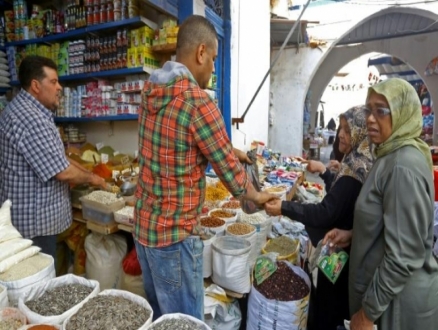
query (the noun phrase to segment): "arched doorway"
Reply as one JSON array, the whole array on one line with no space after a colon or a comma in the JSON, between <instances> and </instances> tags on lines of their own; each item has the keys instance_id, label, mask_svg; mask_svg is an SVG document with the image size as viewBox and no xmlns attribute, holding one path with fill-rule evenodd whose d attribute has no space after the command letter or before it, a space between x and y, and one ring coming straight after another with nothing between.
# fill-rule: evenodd
<instances>
[{"instance_id":1,"label":"arched doorway","mask_svg":"<svg viewBox=\"0 0 438 330\"><path fill-rule=\"evenodd\" d=\"M321 59L309 81L306 91L310 91L311 125L315 122L315 114L324 91L334 75L347 63L365 54L372 53L381 53L390 54L409 64L429 88L431 100L438 102L438 75L426 76L425 70L429 62L438 55L438 50L435 46L438 42L438 15L430 11L416 8L390 7L377 12L361 21L334 42ZM436 120L433 132L438 132ZM436 142L436 134L434 134L434 142ZM438 111L435 106L434 112Z\"/></svg>"}]
</instances>

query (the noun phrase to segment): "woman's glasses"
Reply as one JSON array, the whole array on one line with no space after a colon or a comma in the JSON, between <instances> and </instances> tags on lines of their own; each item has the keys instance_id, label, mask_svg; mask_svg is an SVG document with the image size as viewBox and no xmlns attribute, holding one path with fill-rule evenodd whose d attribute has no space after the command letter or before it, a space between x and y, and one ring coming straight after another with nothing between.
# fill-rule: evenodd
<instances>
[{"instance_id":1,"label":"woman's glasses","mask_svg":"<svg viewBox=\"0 0 438 330\"><path fill-rule=\"evenodd\" d=\"M390 114L391 114L391 110L388 108L383 107L379 107L372 109L371 109L368 107L364 107L363 110L366 116L369 117L372 113L375 118L382 118Z\"/></svg>"}]
</instances>

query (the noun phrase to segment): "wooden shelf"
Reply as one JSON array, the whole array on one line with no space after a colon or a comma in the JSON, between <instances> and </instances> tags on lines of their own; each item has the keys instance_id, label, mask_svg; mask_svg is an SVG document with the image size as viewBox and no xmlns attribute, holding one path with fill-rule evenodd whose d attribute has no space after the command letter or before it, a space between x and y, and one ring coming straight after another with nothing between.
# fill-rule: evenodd
<instances>
[{"instance_id":1,"label":"wooden shelf","mask_svg":"<svg viewBox=\"0 0 438 330\"><path fill-rule=\"evenodd\" d=\"M108 235L116 232L119 231L118 225L116 222L105 225L98 223L93 222L91 221L87 221L87 229L91 230L91 231L105 235Z\"/></svg>"},{"instance_id":2,"label":"wooden shelf","mask_svg":"<svg viewBox=\"0 0 438 330\"><path fill-rule=\"evenodd\" d=\"M164 53L162 54L175 53L176 51L176 43L172 44L170 44L158 45L152 46L152 51L156 53Z\"/></svg>"},{"instance_id":3,"label":"wooden shelf","mask_svg":"<svg viewBox=\"0 0 438 330\"><path fill-rule=\"evenodd\" d=\"M86 221L82 216L82 211L78 209L73 209L73 220L76 221L83 223L87 223L87 219Z\"/></svg>"},{"instance_id":4,"label":"wooden shelf","mask_svg":"<svg viewBox=\"0 0 438 330\"><path fill-rule=\"evenodd\" d=\"M124 231L131 233L133 232L133 226L131 225L118 224L118 229Z\"/></svg>"}]
</instances>

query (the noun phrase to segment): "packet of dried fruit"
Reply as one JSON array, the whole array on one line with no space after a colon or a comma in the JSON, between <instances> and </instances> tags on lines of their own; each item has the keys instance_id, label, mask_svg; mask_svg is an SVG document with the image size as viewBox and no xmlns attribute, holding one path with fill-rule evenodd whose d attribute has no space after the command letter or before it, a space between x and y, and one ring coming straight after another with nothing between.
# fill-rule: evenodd
<instances>
[{"instance_id":1,"label":"packet of dried fruit","mask_svg":"<svg viewBox=\"0 0 438 330\"><path fill-rule=\"evenodd\" d=\"M310 268L313 269L316 265L322 273L334 284L336 282L349 258L348 254L341 248L336 246L330 246L330 241L323 245L321 240L318 244L314 256L310 262Z\"/></svg>"},{"instance_id":2,"label":"packet of dried fruit","mask_svg":"<svg viewBox=\"0 0 438 330\"><path fill-rule=\"evenodd\" d=\"M254 276L257 283L257 285L259 285L273 274L274 274L277 269L277 264L276 260L278 255L280 254L277 253L268 253L257 257L255 264L254 271Z\"/></svg>"}]
</instances>

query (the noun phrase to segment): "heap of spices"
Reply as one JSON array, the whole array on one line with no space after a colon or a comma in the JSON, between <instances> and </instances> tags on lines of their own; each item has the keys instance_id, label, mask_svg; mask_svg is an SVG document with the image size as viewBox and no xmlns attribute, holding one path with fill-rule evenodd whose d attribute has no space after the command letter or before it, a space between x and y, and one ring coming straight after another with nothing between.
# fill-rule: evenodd
<instances>
[{"instance_id":1,"label":"heap of spices","mask_svg":"<svg viewBox=\"0 0 438 330\"><path fill-rule=\"evenodd\" d=\"M235 216L236 215L232 213L224 210L215 210L217 211L212 211L210 214L211 216L221 218L231 218Z\"/></svg>"},{"instance_id":2,"label":"heap of spices","mask_svg":"<svg viewBox=\"0 0 438 330\"><path fill-rule=\"evenodd\" d=\"M202 330L204 329L193 322L193 321L181 318L169 318L171 319L166 319L158 323L153 325L150 329L151 330L170 330L168 329L177 330Z\"/></svg>"},{"instance_id":3,"label":"heap of spices","mask_svg":"<svg viewBox=\"0 0 438 330\"><path fill-rule=\"evenodd\" d=\"M212 228L217 227L223 226L225 223L225 221L219 218L218 218L210 216L209 217L205 217L200 220L201 226L206 227Z\"/></svg>"},{"instance_id":4,"label":"heap of spices","mask_svg":"<svg viewBox=\"0 0 438 330\"><path fill-rule=\"evenodd\" d=\"M132 330L136 330L143 326L149 318L151 313L144 307L130 300L119 296L105 295L99 295L92 298L81 307L76 314L71 317L66 326L65 330L81 330L85 329L102 330L115 329Z\"/></svg>"},{"instance_id":5,"label":"heap of spices","mask_svg":"<svg viewBox=\"0 0 438 330\"><path fill-rule=\"evenodd\" d=\"M267 252L275 252L279 253L280 256L287 256L295 252L297 248L297 241L290 238L286 236L281 236L270 240L268 244L265 246L264 250Z\"/></svg>"},{"instance_id":6,"label":"heap of spices","mask_svg":"<svg viewBox=\"0 0 438 330\"><path fill-rule=\"evenodd\" d=\"M227 232L233 235L239 236L242 235L246 235L256 230L257 229L253 226L248 224L242 223L235 223L233 224L228 226L226 230L227 230Z\"/></svg>"},{"instance_id":7,"label":"heap of spices","mask_svg":"<svg viewBox=\"0 0 438 330\"><path fill-rule=\"evenodd\" d=\"M10 319L6 320L1 320L0 323L0 330L16 330L20 328L20 327L24 325L21 320L15 319Z\"/></svg>"},{"instance_id":8,"label":"heap of spices","mask_svg":"<svg viewBox=\"0 0 438 330\"><path fill-rule=\"evenodd\" d=\"M58 330L58 328L54 326L50 325L37 325L33 326L27 329L30 330Z\"/></svg>"},{"instance_id":9,"label":"heap of spices","mask_svg":"<svg viewBox=\"0 0 438 330\"><path fill-rule=\"evenodd\" d=\"M90 295L94 288L79 284L69 284L53 288L45 292L43 295L36 299L30 300L25 303L29 309L38 314L45 316L51 316L60 315L69 310L81 302Z\"/></svg>"},{"instance_id":10,"label":"heap of spices","mask_svg":"<svg viewBox=\"0 0 438 330\"><path fill-rule=\"evenodd\" d=\"M236 209L241 208L240 201L236 200L232 200L234 201L229 201L224 203L222 206L222 208L227 209Z\"/></svg>"},{"instance_id":11,"label":"heap of spices","mask_svg":"<svg viewBox=\"0 0 438 330\"><path fill-rule=\"evenodd\" d=\"M278 267L274 274L273 274L259 285L254 282L254 286L262 295L268 299L282 301L294 301L299 300L305 297L309 294L310 290L303 278L298 275L284 262L277 263Z\"/></svg>"}]
</instances>

